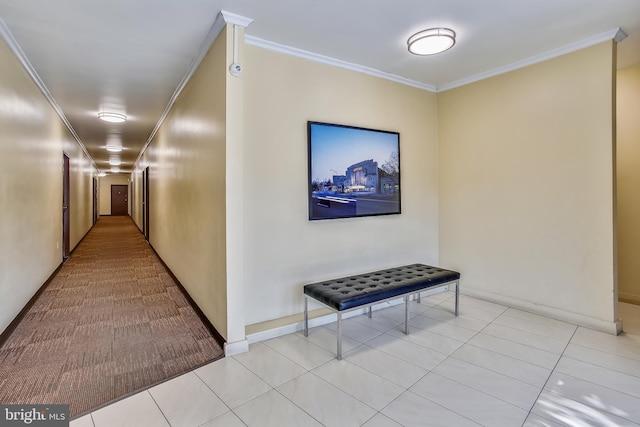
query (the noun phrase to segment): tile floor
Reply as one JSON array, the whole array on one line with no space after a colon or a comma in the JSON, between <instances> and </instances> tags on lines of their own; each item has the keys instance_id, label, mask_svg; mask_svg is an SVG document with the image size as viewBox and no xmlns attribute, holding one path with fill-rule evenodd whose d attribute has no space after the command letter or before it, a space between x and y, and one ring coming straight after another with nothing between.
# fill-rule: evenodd
<instances>
[{"instance_id":1,"label":"tile floor","mask_svg":"<svg viewBox=\"0 0 640 427\"><path fill-rule=\"evenodd\" d=\"M343 361L336 361L334 325L312 328L307 339L299 332L252 345L249 352L220 360L72 421L71 427L240 426L367 426L456 426L548 426L640 426L640 306L620 304L620 312L631 330L617 337L466 296L461 297L459 318L452 315L453 295L446 292L421 299L423 304L411 303L410 336L402 334L403 306L399 305L374 312L373 320L363 315L344 321Z\"/></svg>"}]
</instances>

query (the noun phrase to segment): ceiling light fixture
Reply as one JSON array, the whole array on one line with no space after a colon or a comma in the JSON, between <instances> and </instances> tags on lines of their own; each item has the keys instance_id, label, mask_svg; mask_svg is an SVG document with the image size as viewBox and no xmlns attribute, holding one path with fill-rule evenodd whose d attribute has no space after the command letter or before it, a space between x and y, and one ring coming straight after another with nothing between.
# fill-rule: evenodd
<instances>
[{"instance_id":1,"label":"ceiling light fixture","mask_svg":"<svg viewBox=\"0 0 640 427\"><path fill-rule=\"evenodd\" d=\"M107 151L117 153L123 151L123 147L118 145L107 145L106 148Z\"/></svg>"},{"instance_id":2,"label":"ceiling light fixture","mask_svg":"<svg viewBox=\"0 0 640 427\"><path fill-rule=\"evenodd\" d=\"M121 165L121 161L119 158L113 157L109 159L108 163L112 166L117 166Z\"/></svg>"},{"instance_id":3,"label":"ceiling light fixture","mask_svg":"<svg viewBox=\"0 0 640 427\"><path fill-rule=\"evenodd\" d=\"M115 173L119 173L120 171L120 167L116 166L112 166L111 168L111 172Z\"/></svg>"},{"instance_id":4,"label":"ceiling light fixture","mask_svg":"<svg viewBox=\"0 0 640 427\"><path fill-rule=\"evenodd\" d=\"M443 52L453 47L456 41L456 34L453 30L446 28L432 28L417 33L411 36L407 42L409 51L413 54L422 56L431 55Z\"/></svg>"},{"instance_id":5,"label":"ceiling light fixture","mask_svg":"<svg viewBox=\"0 0 640 427\"><path fill-rule=\"evenodd\" d=\"M99 112L98 114L98 118L104 121L112 123L119 123L124 122L127 120L127 116L124 114L109 112Z\"/></svg>"},{"instance_id":6,"label":"ceiling light fixture","mask_svg":"<svg viewBox=\"0 0 640 427\"><path fill-rule=\"evenodd\" d=\"M106 176L106 172L102 171L97 175L100 177L104 177Z\"/></svg>"}]
</instances>

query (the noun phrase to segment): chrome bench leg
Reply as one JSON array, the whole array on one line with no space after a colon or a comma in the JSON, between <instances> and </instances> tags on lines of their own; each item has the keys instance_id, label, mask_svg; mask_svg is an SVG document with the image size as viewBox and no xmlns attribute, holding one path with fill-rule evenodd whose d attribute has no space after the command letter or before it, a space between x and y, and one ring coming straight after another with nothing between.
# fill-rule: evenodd
<instances>
[{"instance_id":1,"label":"chrome bench leg","mask_svg":"<svg viewBox=\"0 0 640 427\"><path fill-rule=\"evenodd\" d=\"M368 311L368 318L370 318L371 320L372 316L372 308L373 307L369 306Z\"/></svg>"},{"instance_id":2,"label":"chrome bench leg","mask_svg":"<svg viewBox=\"0 0 640 427\"><path fill-rule=\"evenodd\" d=\"M337 359L340 360L342 359L342 313L338 312L337 315Z\"/></svg>"},{"instance_id":3,"label":"chrome bench leg","mask_svg":"<svg viewBox=\"0 0 640 427\"><path fill-rule=\"evenodd\" d=\"M308 299L305 295L304 302L304 336L307 337L308 337Z\"/></svg>"},{"instance_id":4,"label":"chrome bench leg","mask_svg":"<svg viewBox=\"0 0 640 427\"><path fill-rule=\"evenodd\" d=\"M417 294L417 298L416 300L419 305L421 302L421 294L419 291Z\"/></svg>"},{"instance_id":5,"label":"chrome bench leg","mask_svg":"<svg viewBox=\"0 0 640 427\"><path fill-rule=\"evenodd\" d=\"M404 297L405 301L405 328L404 332L407 336L409 333L409 328L408 324L409 314L409 295L407 295Z\"/></svg>"},{"instance_id":6,"label":"chrome bench leg","mask_svg":"<svg viewBox=\"0 0 640 427\"><path fill-rule=\"evenodd\" d=\"M455 298L455 316L458 316L459 314L459 281L456 281Z\"/></svg>"}]
</instances>

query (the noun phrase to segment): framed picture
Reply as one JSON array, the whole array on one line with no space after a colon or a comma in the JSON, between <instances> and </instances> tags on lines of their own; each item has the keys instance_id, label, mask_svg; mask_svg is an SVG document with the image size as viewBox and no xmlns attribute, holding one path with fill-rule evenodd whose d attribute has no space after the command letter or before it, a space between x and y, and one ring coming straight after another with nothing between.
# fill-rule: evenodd
<instances>
[{"instance_id":1,"label":"framed picture","mask_svg":"<svg viewBox=\"0 0 640 427\"><path fill-rule=\"evenodd\" d=\"M309 121L308 126L309 213L309 220L315 220L397 214L401 214L400 169L400 152L399 133L388 131Z\"/></svg>"}]
</instances>

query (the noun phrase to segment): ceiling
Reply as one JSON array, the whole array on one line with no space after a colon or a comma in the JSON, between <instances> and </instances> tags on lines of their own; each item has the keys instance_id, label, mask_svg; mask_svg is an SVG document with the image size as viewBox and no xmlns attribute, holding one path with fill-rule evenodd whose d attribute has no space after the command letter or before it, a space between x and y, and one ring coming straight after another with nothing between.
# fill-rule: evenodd
<instances>
[{"instance_id":1,"label":"ceiling","mask_svg":"<svg viewBox=\"0 0 640 427\"><path fill-rule=\"evenodd\" d=\"M109 138L122 140L121 172L129 171L163 114L172 96L188 71L219 12L223 10L253 19L246 31L249 42L287 46L386 73L428 90L444 90L553 52L562 52L600 40L620 27L629 35L618 47L618 68L640 64L640 0L347 0L192 0L170 1L146 0L113 0L106 2L79 0L0 0L0 28L14 48L18 47L42 82L99 169L109 171L109 153L105 148ZM432 27L449 27L457 32L457 43L452 49L439 55L420 57L408 53L405 40L414 33ZM107 124L96 119L99 110L124 111L129 119L124 124Z\"/></svg>"}]
</instances>

